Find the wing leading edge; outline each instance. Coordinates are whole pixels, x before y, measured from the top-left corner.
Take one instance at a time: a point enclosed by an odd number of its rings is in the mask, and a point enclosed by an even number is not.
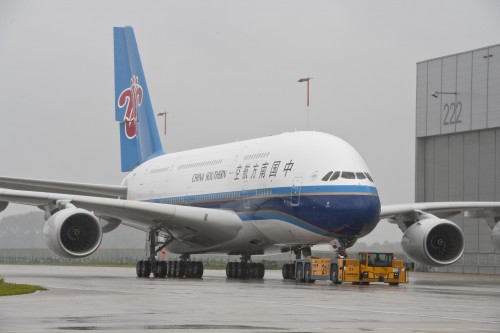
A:
[[[404,231],[412,224],[419,220],[418,216],[423,212],[435,215],[440,218],[447,218],[458,214],[464,211],[465,217],[474,218],[481,218],[485,220],[492,229],[500,218],[500,202],[427,202],[423,203],[413,203],[405,204],[383,205],[381,208],[380,219],[386,219],[392,223],[396,223]]]
[[[94,184],[69,182],[41,180],[36,179],[18,178],[0,177],[0,188],[3,188],[17,190],[43,192],[52,192],[64,194],[71,194],[113,198],[127,198],[127,187],[125,186]]]
[[[163,229],[177,240],[204,247],[211,246],[233,239],[242,227],[243,223],[237,214],[233,211],[145,202],[129,200],[51,193],[0,189],[0,202],[9,202],[35,206],[51,211],[63,208],[67,204],[90,211],[96,216],[107,221],[120,221],[124,224],[145,231],[155,228]]]

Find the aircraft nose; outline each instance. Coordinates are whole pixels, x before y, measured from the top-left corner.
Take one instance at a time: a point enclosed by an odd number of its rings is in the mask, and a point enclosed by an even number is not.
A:
[[[360,237],[365,236],[373,230],[379,221],[380,207],[380,202],[378,196],[374,195],[351,195],[347,196],[335,196],[325,202],[324,207],[328,214],[325,221],[328,226],[328,231],[331,233],[347,236]]]

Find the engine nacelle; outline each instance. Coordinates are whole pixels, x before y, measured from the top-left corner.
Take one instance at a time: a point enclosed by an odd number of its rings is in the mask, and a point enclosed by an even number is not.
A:
[[[403,249],[407,256],[413,260],[421,264],[431,266],[443,266],[452,264],[458,260],[463,254],[465,245],[463,232],[458,226],[450,221],[434,217],[424,219],[413,224],[404,233],[401,243]]]
[[[86,210],[77,208],[66,208],[56,213],[49,218],[43,228],[43,233],[45,241],[49,249],[54,253],[62,257],[69,258],[78,258],[85,257],[93,253],[99,246],[102,240],[102,230],[98,220],[92,213]]]
[[[4,211],[8,206],[9,202],[6,202],[0,201],[0,212]]]
[[[494,247],[497,251],[500,251],[500,222],[497,222],[493,229],[492,230],[491,241]]]

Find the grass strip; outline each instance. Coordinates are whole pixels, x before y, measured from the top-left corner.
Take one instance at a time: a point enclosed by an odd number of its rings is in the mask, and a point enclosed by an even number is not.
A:
[[[8,296],[26,294],[32,293],[38,290],[46,290],[46,289],[40,286],[24,284],[7,283],[4,279],[0,277],[0,296]]]

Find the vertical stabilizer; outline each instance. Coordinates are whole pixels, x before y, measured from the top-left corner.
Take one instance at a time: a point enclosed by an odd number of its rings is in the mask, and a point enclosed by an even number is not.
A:
[[[129,171],[145,161],[164,153],[162,148],[153,110],[150,99],[146,81],[133,29],[129,27],[114,27],[114,60],[115,82],[115,119],[120,122],[121,165],[122,171]]]

